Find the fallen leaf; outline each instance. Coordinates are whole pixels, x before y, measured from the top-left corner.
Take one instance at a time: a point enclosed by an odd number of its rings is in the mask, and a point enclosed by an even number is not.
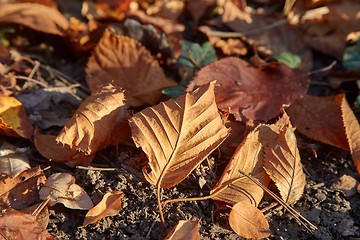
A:
[[[36,134],[34,141],[37,149],[43,156],[56,161],[60,161],[64,162],[70,166],[74,166],[77,164],[89,165],[97,151],[111,144],[118,144],[118,141],[125,138],[126,131],[114,131],[120,124],[122,127],[127,116],[124,94],[122,90],[119,90],[110,84],[106,84],[100,91],[84,100],[72,117],[66,124],[57,137]]]
[[[135,40],[125,36],[117,36],[110,32],[110,30],[106,30],[102,38],[89,59],[86,70],[87,74],[86,79],[90,89],[93,92],[98,91],[99,87],[105,83],[112,83],[115,87],[122,88],[126,90],[127,103],[131,106],[140,106],[146,104],[152,105],[158,102],[161,96],[161,90],[165,87],[173,86],[175,83],[167,78],[159,64],[151,55],[148,51]]]
[[[31,168],[27,157],[25,154],[17,153],[11,153],[13,154],[9,154],[1,156],[0,157],[0,173],[5,174],[13,178],[16,177],[22,172],[26,170]]]
[[[262,212],[251,204],[245,201],[243,202],[239,202],[233,206],[229,216],[229,223],[231,228],[238,234],[242,237],[246,238],[257,239],[261,239],[269,237],[270,231],[268,222]]]
[[[0,23],[12,23],[23,25],[37,31],[57,35],[64,37],[69,24],[66,18],[59,12],[53,8],[38,4],[30,3],[10,3],[6,4],[1,4]]]
[[[199,0],[197,1],[188,1],[186,5],[187,12],[188,11],[191,15],[192,17],[195,22],[196,23],[202,18],[208,8],[212,6],[215,6],[217,2],[214,0]]]
[[[304,72],[298,69],[291,69],[284,65],[275,63],[269,67],[262,69],[255,68],[245,61],[235,57],[227,57],[208,65],[199,71],[196,77],[189,84],[187,91],[190,91],[196,87],[217,80],[217,84],[215,87],[216,102],[219,108],[234,115],[238,121],[266,121],[278,116],[282,106],[290,104],[300,96],[305,94],[307,90],[309,82],[308,75]]]
[[[0,95],[0,134],[11,136],[19,136],[25,138],[31,139],[33,131],[33,127],[30,121],[27,116],[24,108],[21,103],[17,99],[13,97],[3,96]]]
[[[24,171],[14,178],[4,176],[0,178],[0,208],[11,207],[15,209],[22,209],[27,207],[35,203],[38,199],[38,190],[41,185],[45,183],[46,178],[43,172],[40,167],[36,167]]]
[[[295,203],[302,195],[306,184],[306,180],[298,148],[297,147],[296,137],[294,133],[294,128],[290,124],[278,133],[280,134],[264,149],[264,169],[275,183],[280,192],[281,197],[286,203],[291,204]]]
[[[338,190],[342,191],[348,197],[354,196],[357,192],[357,187],[359,183],[354,177],[344,174],[339,178],[331,185],[331,189]]]
[[[356,43],[355,45],[350,46],[345,49],[343,57],[343,61],[342,63],[345,68],[349,70],[352,70],[360,72],[360,38]]]
[[[75,184],[75,178],[71,175],[67,173],[55,173],[50,176],[40,190],[39,195],[40,199],[45,200],[50,195],[50,200],[48,203],[49,206],[52,206],[58,203],[62,203],[66,207],[72,209],[90,210],[93,206],[92,200],[89,196],[79,185]]]
[[[201,163],[201,161],[220,145],[228,134],[228,130],[223,124],[215,104],[213,91],[214,87],[214,82],[201,87],[193,92],[182,96],[176,100],[169,100],[154,107],[150,107],[134,115],[130,120],[130,124],[132,132],[132,137],[137,147],[141,147],[148,157],[151,170],[143,169],[144,176],[150,183],[162,188],[170,188],[185,179],[190,173],[194,169]]]
[[[185,7],[185,2],[181,0],[175,0],[171,1],[158,1],[153,4],[148,8],[146,10],[146,14],[150,16],[153,16],[168,19],[174,21],[174,22],[179,18],[183,11]]]
[[[97,222],[101,219],[109,216],[113,216],[119,213],[119,212],[122,208],[122,203],[121,201],[124,194],[122,191],[111,191],[113,192],[109,192],[104,195],[102,200],[95,206],[89,210],[85,217],[83,224],[83,226],[87,226],[87,225],[96,223]]]
[[[216,52],[215,50],[209,42],[206,42],[202,44],[195,43],[188,41],[184,40],[179,43],[181,43],[182,53],[178,60],[178,64],[193,68],[197,68],[200,69],[205,66],[217,60]]]
[[[36,216],[36,220],[38,224],[41,228],[46,229],[48,225],[49,221],[49,210],[47,206],[44,206],[40,212]],[[21,212],[27,213],[29,214],[33,214],[35,210],[37,210],[41,203],[38,203],[31,206],[21,210]]]
[[[52,235],[42,228],[37,224],[36,217],[29,214],[25,213],[8,208],[6,210],[0,213],[0,234],[3,239],[16,239],[21,240],[34,239],[55,240],[56,238],[52,236]]]
[[[165,240],[200,240],[199,227],[199,220],[192,221],[186,220],[180,220],[177,224],[165,238]]]
[[[344,95],[340,95],[327,97],[319,97],[306,95],[294,101],[286,110],[290,117],[292,123],[300,133],[311,139],[340,148],[347,150],[349,150],[349,145],[345,133],[340,105],[344,98]]]

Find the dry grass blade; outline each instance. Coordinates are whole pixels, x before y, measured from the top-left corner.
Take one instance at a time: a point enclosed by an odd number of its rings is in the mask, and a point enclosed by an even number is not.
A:
[[[214,89],[214,83],[210,83],[199,88],[192,93],[184,95],[175,100],[170,100],[153,107],[148,108],[136,114],[130,120],[130,124],[132,131],[132,136],[137,146],[142,148],[147,155],[149,160],[150,170],[146,168],[143,171],[145,178],[152,184],[156,185],[161,218],[164,222],[161,209],[160,188],[169,188],[177,184],[186,178],[190,173],[194,169],[215,149],[222,143],[228,134],[228,130],[224,125],[221,119],[215,102]]]

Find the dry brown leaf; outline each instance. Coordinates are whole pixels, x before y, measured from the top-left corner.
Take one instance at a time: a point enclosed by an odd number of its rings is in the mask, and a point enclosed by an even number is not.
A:
[[[23,153],[28,150],[27,149],[21,148],[17,148],[9,143],[5,142],[4,141],[0,148],[0,174],[4,174],[12,178],[14,178],[24,171],[31,168],[29,161],[27,157],[28,156]]]
[[[50,196],[50,200],[48,203],[49,206],[52,206],[58,203],[62,203],[65,207],[73,209],[89,210],[94,206],[91,199],[89,196],[79,185],[75,184],[75,178],[71,175],[67,173],[55,173],[50,176],[40,190],[39,195],[40,199],[45,200]]]
[[[49,135],[39,135],[36,131],[35,138],[35,145],[37,149],[43,156],[56,161],[60,161],[64,162],[70,166],[74,166],[78,164],[89,165],[95,154],[100,150],[110,144],[118,144],[120,140],[126,139],[129,132],[124,124],[128,116],[126,110],[125,100],[123,91],[117,89],[110,84],[106,84],[100,91],[84,100],[72,117],[66,124],[63,129],[56,138]],[[124,126],[124,131],[114,131],[119,126]]]
[[[23,25],[35,30],[46,33],[57,35],[64,37],[69,24],[66,18],[59,12],[53,8],[38,4],[28,3],[20,3],[12,4],[2,4],[0,14],[0,23],[13,23]]]
[[[270,144],[277,137],[281,130],[289,123],[289,117],[284,113],[281,118],[275,124],[267,125],[260,125],[247,135],[237,149],[223,172],[223,174],[218,182],[211,191],[211,195],[213,195],[213,199],[233,205],[241,201],[245,201],[257,207],[263,196],[263,189],[239,172],[239,170],[247,174],[251,175],[267,187],[269,180],[263,168],[263,155],[264,147]]]
[[[199,220],[192,221],[186,220],[180,220],[177,224],[165,238],[164,240],[200,240],[199,227]]]
[[[280,64],[275,64],[269,67],[262,69],[255,68],[245,61],[235,57],[227,57],[208,65],[199,71],[196,77],[189,84],[187,91],[190,91],[197,87],[217,79],[215,90],[216,102],[219,108],[234,115],[238,121],[267,121],[279,115],[281,107],[291,103],[300,96],[306,93],[309,82],[308,75],[301,70],[291,69],[284,65]]]
[[[96,19],[97,20],[106,20],[112,19],[117,21],[121,21],[125,18],[131,2],[130,0],[98,0],[94,2],[90,1],[84,1],[83,3],[83,7],[81,12],[83,16],[85,16],[90,20]]]
[[[294,103],[288,108],[286,110],[293,124],[299,132],[307,137],[342,149],[349,150],[349,146],[344,127],[340,105],[343,100],[344,102],[344,95],[340,95],[327,97],[319,97],[306,95],[294,101]]]
[[[90,89],[93,92],[97,91],[102,84],[107,83],[111,83],[116,87],[125,89],[127,103],[131,106],[140,106],[146,104],[151,105],[157,103],[161,96],[161,91],[163,88],[175,85],[175,83],[167,78],[164,73],[158,62],[151,56],[150,52],[141,45],[134,39],[124,36],[117,36],[106,29],[102,38],[89,59],[86,70],[87,74],[86,79]]]
[[[26,213],[20,212],[10,208],[7,208],[6,210],[0,213],[0,236],[4,239],[9,239],[26,240],[30,239],[53,240],[57,240],[52,235],[42,228],[37,224],[36,217]]]
[[[286,203],[291,204],[295,203],[302,195],[306,184],[306,180],[298,148],[297,147],[296,137],[294,133],[294,129],[290,124],[280,131],[280,132],[276,139],[272,140],[269,145],[264,148],[264,169],[275,183],[280,192],[281,197]]]
[[[196,166],[215,149],[222,143],[228,134],[228,130],[223,124],[217,109],[213,93],[214,83],[210,83],[201,87],[193,92],[179,97],[176,101],[171,99],[154,107],[150,107],[134,115],[130,120],[130,124],[132,131],[132,137],[137,147],[141,147],[148,157],[151,170],[147,169],[143,170],[145,177],[149,182],[162,188],[170,188],[185,179]]]
[[[360,183],[354,177],[344,174],[331,185],[331,189],[339,190],[344,192],[344,194],[348,197],[354,196],[357,192],[357,185]]]
[[[175,22],[183,12],[185,6],[185,2],[182,0],[174,0],[170,1],[158,1],[156,2],[148,8],[146,10],[146,14],[150,16],[154,16],[171,20]]]
[[[46,229],[48,225],[49,221],[49,210],[47,206],[44,206],[38,214],[37,212],[36,219],[36,220],[38,224],[41,228]],[[37,210],[42,203],[38,203],[31,206],[21,210],[21,211],[25,213],[32,214]]]
[[[196,1],[187,1],[186,6],[187,11],[190,13],[195,23],[197,23],[205,13],[208,8],[216,5],[216,0],[198,0]]]
[[[258,239],[266,238],[270,235],[269,224],[262,212],[251,204],[245,201],[246,202],[239,202],[233,206],[229,216],[229,223],[231,227],[236,233],[245,238]]]
[[[122,208],[122,203],[121,201],[124,194],[122,191],[111,191],[113,192],[109,192],[104,195],[102,200],[95,206],[91,209],[89,210],[85,217],[83,224],[83,226],[87,226],[87,225],[96,223],[97,222],[101,219],[109,216],[113,216],[119,213],[119,212]]]
[[[358,121],[356,117],[348,104],[344,94],[340,94],[339,99],[341,96],[341,106],[343,125],[344,123],[346,136],[347,137],[351,154],[357,171],[360,175],[360,126]]]
[[[0,208],[4,208],[9,206],[15,209],[19,210],[27,207],[35,203],[38,199],[38,190],[41,185],[45,183],[46,178],[43,172],[40,167],[34,167],[34,168],[24,171],[16,177],[14,178],[4,176],[0,178]]]

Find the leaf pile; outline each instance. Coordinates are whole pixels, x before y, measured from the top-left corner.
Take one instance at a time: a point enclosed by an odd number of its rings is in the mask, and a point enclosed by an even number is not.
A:
[[[7,141],[0,141],[0,178],[0,236],[17,239],[36,238],[54,239],[45,229],[49,221],[49,209],[88,211],[81,220],[85,226],[96,224],[103,219],[119,216],[128,205],[127,198],[128,191],[106,182],[106,191],[91,194],[74,172],[76,168],[92,171],[119,171],[118,166],[129,169],[134,176],[142,178],[155,187],[160,220],[165,223],[175,218],[177,225],[163,232],[164,239],[200,239],[202,226],[201,216],[183,220],[165,206],[181,201],[199,201],[211,199],[224,214],[213,211],[216,225],[229,225],[234,232],[244,238],[259,239],[269,237],[272,229],[261,208],[270,202],[267,195],[271,196],[309,230],[314,232],[314,226],[290,207],[302,198],[307,181],[313,176],[305,176],[299,135],[304,136],[318,145],[325,144],[348,151],[353,158],[354,170],[360,173],[360,126],[352,102],[347,100],[359,98],[341,93],[341,85],[359,80],[359,4],[349,1],[298,1],[290,6],[287,0],[281,13],[268,12],[268,7],[250,10],[245,1],[186,1],[182,0],[136,1],[84,1],[79,5],[82,9],[67,9],[58,1],[6,1],[0,4],[0,133]],[[341,73],[328,67],[317,72],[324,72],[324,79],[341,78],[338,85],[325,94],[309,95],[313,89],[315,71],[311,73],[313,49],[342,60],[337,66]],[[199,181],[200,188],[207,186],[209,195],[193,196],[187,192],[181,192],[182,198],[168,199],[166,189],[175,189],[177,185],[188,186],[189,176],[202,167],[205,159],[213,178],[202,177]],[[120,155],[138,151],[145,161],[130,157],[127,161],[120,161]],[[271,9],[280,9],[275,1],[255,1],[259,6],[274,5]],[[360,187],[355,179],[351,188]],[[347,188],[334,184],[335,189]]]

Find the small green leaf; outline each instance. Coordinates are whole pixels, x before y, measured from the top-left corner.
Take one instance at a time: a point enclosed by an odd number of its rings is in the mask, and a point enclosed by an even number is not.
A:
[[[184,94],[186,89],[184,86],[178,85],[180,86],[168,87],[163,89],[162,92],[164,94],[169,96],[174,99],[176,99],[180,96]]]
[[[178,64],[194,68],[202,69],[201,68],[217,60],[216,53],[216,52],[212,45],[208,42],[203,43],[201,46],[199,44],[184,40],[185,41],[181,41],[181,45],[182,53],[178,60]]]
[[[351,70],[360,71],[360,40],[358,40],[356,44],[348,47],[346,49],[343,56],[343,65],[346,69]]]
[[[286,51],[272,57],[272,59],[274,59],[281,63],[285,64],[286,65],[291,68],[296,68],[300,67],[301,63],[301,58],[297,55],[290,52],[286,52]]]

